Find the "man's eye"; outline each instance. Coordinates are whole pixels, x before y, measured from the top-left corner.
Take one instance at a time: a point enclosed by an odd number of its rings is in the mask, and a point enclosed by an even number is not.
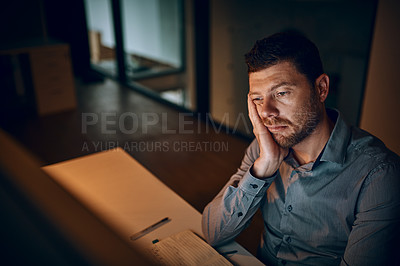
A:
[[[279,97],[285,96],[290,92],[286,91],[282,91],[284,92],[278,92],[277,95]]]
[[[255,97],[254,99],[253,97],[253,102],[256,103],[258,103],[262,101],[262,98],[260,97]]]

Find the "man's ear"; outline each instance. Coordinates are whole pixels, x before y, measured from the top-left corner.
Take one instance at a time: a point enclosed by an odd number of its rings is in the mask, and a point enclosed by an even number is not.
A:
[[[321,74],[315,81],[315,86],[318,97],[320,102],[323,103],[326,99],[328,95],[329,91],[329,79],[328,75],[324,74]]]

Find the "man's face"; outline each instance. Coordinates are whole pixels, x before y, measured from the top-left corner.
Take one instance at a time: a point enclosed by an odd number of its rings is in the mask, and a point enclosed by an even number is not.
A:
[[[322,116],[322,109],[323,105],[319,102],[315,89],[304,75],[299,73],[295,67],[289,62],[283,62],[263,70],[249,74],[250,97],[255,104],[259,115],[263,122],[270,132],[275,141],[282,147],[287,148],[292,147],[299,143],[311,134],[319,123]]]

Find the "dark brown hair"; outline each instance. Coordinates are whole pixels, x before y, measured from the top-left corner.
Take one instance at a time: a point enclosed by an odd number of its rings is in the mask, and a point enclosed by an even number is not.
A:
[[[318,49],[313,42],[312,42],[304,36],[296,32],[281,32],[257,41],[250,51],[245,54],[245,60],[248,67],[248,73],[256,72],[285,61],[293,63],[296,68],[299,72],[307,77],[311,84],[324,72]]]

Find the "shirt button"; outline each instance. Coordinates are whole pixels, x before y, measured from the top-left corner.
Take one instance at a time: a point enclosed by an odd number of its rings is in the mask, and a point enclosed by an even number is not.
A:
[[[244,213],[240,212],[238,213],[238,217],[242,216],[243,214]]]
[[[258,188],[258,185],[256,184],[250,184],[250,186],[254,189]]]
[[[292,209],[292,205],[288,205],[287,208],[288,212],[291,212],[293,208]]]
[[[289,243],[291,243],[291,237],[287,237],[286,241]]]

